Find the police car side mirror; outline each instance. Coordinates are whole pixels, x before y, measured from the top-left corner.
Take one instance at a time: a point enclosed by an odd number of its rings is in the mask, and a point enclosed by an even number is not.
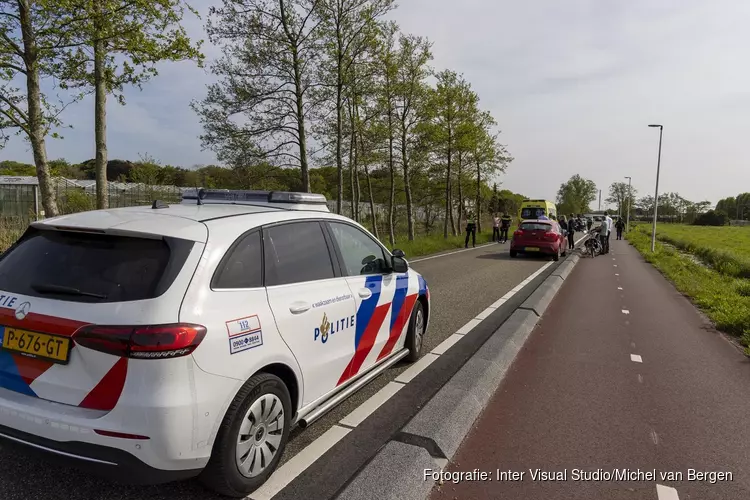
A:
[[[405,259],[401,256],[393,255],[391,259],[391,269],[396,273],[402,273],[407,272],[409,268],[407,263]]]

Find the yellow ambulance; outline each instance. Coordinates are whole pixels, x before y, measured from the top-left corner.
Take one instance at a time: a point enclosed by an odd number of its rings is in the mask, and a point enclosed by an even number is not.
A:
[[[538,219],[542,214],[553,220],[558,220],[556,205],[552,202],[547,200],[531,200],[527,199],[522,202],[519,215],[521,220]]]

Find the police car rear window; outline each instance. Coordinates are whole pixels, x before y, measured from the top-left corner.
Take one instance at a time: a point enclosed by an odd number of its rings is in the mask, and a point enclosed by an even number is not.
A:
[[[189,253],[189,248],[172,240],[172,246],[164,239],[150,239],[87,233],[40,230],[31,227],[20,241],[0,258],[0,289],[20,294],[74,302],[117,302],[150,299],[162,294],[175,278]],[[191,249],[193,242],[185,242]],[[172,252],[174,246],[181,247]]]

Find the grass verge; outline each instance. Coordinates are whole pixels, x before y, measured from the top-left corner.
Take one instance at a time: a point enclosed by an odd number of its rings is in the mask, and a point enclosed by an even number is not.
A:
[[[671,281],[679,291],[689,297],[714,323],[718,329],[739,338],[745,349],[746,354],[750,355],[750,286],[747,279],[735,277],[704,266],[683,255],[679,251],[664,245],[657,241],[655,253],[650,252],[650,235],[644,227],[632,228],[626,237],[629,241],[644,257],[649,262]]]
[[[24,230],[17,224],[10,223],[4,219],[0,218],[0,252],[4,252],[9,247],[20,237]]]
[[[410,241],[405,237],[397,237],[394,248],[403,250],[408,259],[414,257],[427,255],[453,249],[463,248],[465,244],[465,234],[455,236],[450,236],[444,239],[442,235],[416,236],[414,240]],[[492,233],[486,230],[481,233],[477,233],[476,238],[476,244],[478,245],[490,242]]]

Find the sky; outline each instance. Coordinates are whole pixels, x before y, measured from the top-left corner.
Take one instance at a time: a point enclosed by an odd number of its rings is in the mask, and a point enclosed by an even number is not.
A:
[[[746,163],[747,137],[750,127],[750,65],[746,64],[750,33],[746,28],[750,3],[733,0],[538,0],[531,2],[501,0],[402,0],[390,17],[399,23],[403,32],[425,36],[433,42],[434,69],[452,69],[463,74],[499,123],[501,139],[515,159],[499,179],[502,187],[535,198],[553,199],[560,184],[576,173],[595,182],[606,198],[609,185],[630,176],[638,196],[653,195],[655,187],[659,131],[647,125],[653,123],[664,125],[659,192],[677,192],[691,201],[715,201],[750,189],[750,170]],[[191,63],[161,64],[160,74],[141,90],[128,89],[124,108],[111,100],[108,109],[108,145],[110,158],[136,160],[145,153],[165,164],[189,166],[216,162],[212,153],[200,150],[200,123],[188,103],[203,97],[213,76]],[[93,103],[89,99],[68,108],[62,118],[75,128],[64,131],[64,140],[48,140],[49,157],[79,162],[93,157]],[[192,0],[204,20],[189,18],[184,25],[195,39],[206,38],[203,26],[209,7],[218,0]],[[28,144],[16,137],[0,154],[0,158],[32,163]],[[206,45],[204,50],[209,60],[218,56],[217,48]]]

